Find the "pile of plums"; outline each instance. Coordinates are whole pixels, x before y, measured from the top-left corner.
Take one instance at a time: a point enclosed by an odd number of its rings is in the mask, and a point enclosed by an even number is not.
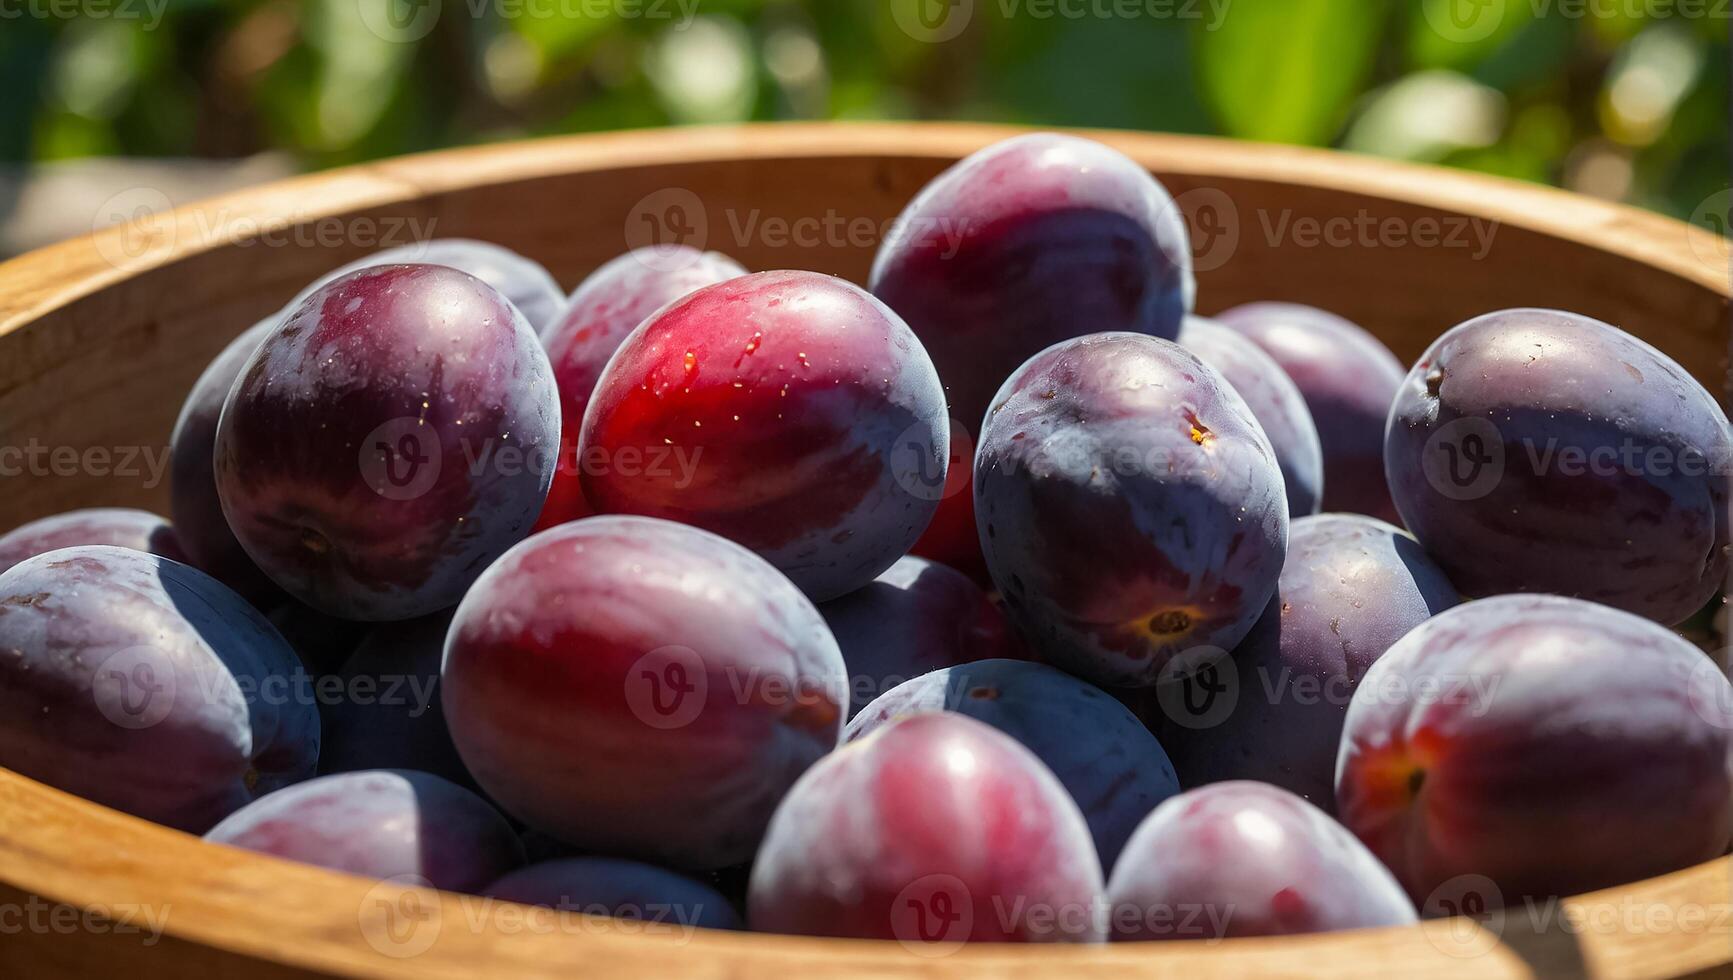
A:
[[[0,765],[114,808],[219,842],[351,872],[568,910],[632,917],[672,908],[686,925],[892,940],[922,951],[976,941],[1103,941],[1274,935],[1401,924],[1429,914],[1539,900],[1668,872],[1725,854],[1733,828],[1733,690],[1717,662],[1674,630],[1719,598],[1729,559],[1729,420],[1714,398],[1664,353],[1604,322],[1542,308],[1494,312],[1446,331],[1408,371],[1368,331],[1320,309],[1267,301],[1199,318],[1184,218],[1152,175],[1114,150],[1080,138],[1035,134],[990,147],[941,175],[910,204],[863,287],[813,272],[749,272],[725,256],[662,245],[610,261],[567,298],[540,265],[498,247],[459,239],[382,253],[331,273],[235,340],[197,380],[173,434],[172,522],[135,510],[85,510],[37,521],[0,538]],[[917,230],[961,228],[953,243]]]

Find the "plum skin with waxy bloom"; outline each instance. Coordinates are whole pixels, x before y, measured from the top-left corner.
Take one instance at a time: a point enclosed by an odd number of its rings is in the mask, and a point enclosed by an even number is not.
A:
[[[408,770],[379,769],[322,776],[269,794],[236,812],[205,834],[205,840],[376,879],[410,878],[438,889],[472,893],[524,863],[523,848],[510,824],[492,806],[472,792],[433,774]]]
[[[851,678],[851,717],[868,703],[903,682],[941,668],[988,659],[1027,659],[1027,654],[991,597],[962,572],[911,555],[903,558],[865,587],[818,606],[841,650]]]
[[[906,233],[888,239],[874,260],[869,289],[909,323],[936,363],[956,416],[971,421],[981,418],[1002,380],[1032,356],[1054,344],[1090,332],[1136,332],[1173,339],[1192,308],[1195,290],[1187,228],[1181,211],[1158,181],[1143,166],[1102,143],[1069,135],[1036,133],[999,142],[965,159],[935,178],[905,209],[898,224]]]
[[[1049,767],[1082,810],[1104,870],[1110,870],[1136,827],[1159,803],[1179,792],[1181,786],[1162,746],[1133,713],[1098,688],[1047,665],[1013,660],[992,659],[936,670],[903,683],[877,698],[852,720],[845,732],[844,743],[859,741],[898,717],[924,712],[949,711],[978,719],[1013,737]]]
[[[748,923],[754,931],[864,939],[893,939],[915,948],[941,949],[963,942],[1087,942],[1101,939],[1097,911],[1103,881],[1085,820],[1058,780],[1027,748],[991,726],[963,715],[942,712],[905,716],[822,759],[798,781],[778,807],[752,871],[748,894]]]
[[[1390,407],[1405,374],[1403,363],[1378,339],[1362,327],[1334,313],[1297,303],[1255,302],[1219,313],[1212,319],[1248,337],[1274,359],[1295,384],[1305,400],[1319,438],[1324,468],[1322,511],[1363,513],[1395,524],[1400,520],[1384,478],[1384,430]]]
[[[746,269],[726,256],[682,246],[651,246],[623,254],[597,269],[572,293],[564,314],[542,334],[560,394],[562,417],[562,446],[549,497],[535,529],[539,530],[594,514],[583,496],[578,466],[578,442],[584,415],[603,370],[614,353],[636,327],[668,304],[700,288],[748,274]]]
[[[198,834],[258,796],[313,775],[320,744],[320,721],[312,700],[296,697],[297,656],[264,617],[230,589],[189,565],[114,546],[85,546],[46,552],[0,573],[0,685],[0,766],[126,813]]]
[[[216,445],[216,478],[223,509],[238,540],[261,569],[293,597],[334,616],[365,621],[400,621],[451,607],[491,561],[527,534],[543,505],[559,440],[558,401],[547,356],[525,320],[500,293],[465,273],[433,265],[365,267],[316,290],[275,328],[244,366],[221,414]]]
[[[1215,718],[1205,706],[1192,718],[1168,716],[1197,707],[1175,697],[1160,700],[1163,714],[1153,719],[1185,786],[1246,779],[1279,785],[1333,815],[1335,762],[1348,705],[1364,674],[1395,642],[1420,623],[1461,602],[1453,584],[1410,536],[1377,518],[1355,514],[1325,514],[1301,518],[1292,524],[1288,550],[1275,597],[1250,633],[1232,651],[1231,663],[1221,668],[1233,672],[1237,694],[1226,717]]]
[[[1337,764],[1336,791],[1339,818],[1393,871],[1417,903],[1462,874],[1485,876],[1507,906],[1583,892],[1675,871],[1725,854],[1733,828],[1733,713],[1733,691],[1712,658],[1665,628],[1635,615],[1577,599],[1543,595],[1507,595],[1465,603],[1420,625],[1392,646],[1364,677],[1348,712]]]
[[[740,931],[742,925],[738,914],[723,895],[703,882],[657,866],[629,860],[592,856],[564,858],[540,862],[511,872],[482,890],[484,896],[571,913],[598,914],[645,921],[645,933],[680,931],[690,927]]]
[[[1206,318],[1188,315],[1176,341],[1222,374],[1242,397],[1269,438],[1283,475],[1291,519],[1317,514],[1324,494],[1324,457],[1318,433],[1302,393],[1280,365],[1258,345],[1240,333]]]
[[[1672,626],[1698,612],[1726,583],[1733,526],[1729,508],[1729,461],[1733,461],[1733,431],[1718,401],[1672,359],[1640,339],[1590,317],[1555,310],[1519,309],[1488,314],[1457,326],[1435,341],[1409,373],[1391,410],[1384,448],[1389,484],[1406,525],[1468,596],[1530,591],[1566,595],[1611,605]]]
[[[611,359],[587,409],[580,441],[580,470],[585,499],[600,513],[627,513],[679,521],[720,534],[757,552],[819,602],[841,596],[868,583],[906,553],[933,516],[945,477],[949,434],[940,381],[921,344],[897,316],[870,294],[840,279],[808,272],[765,272],[729,280],[694,292],[638,327]]]
[[[24,524],[0,535],[0,572],[36,555],[71,547],[105,545],[141,551],[186,563],[183,542],[168,521],[150,511],[122,508],[90,508],[64,512]]]
[[[1114,941],[1209,939],[1286,935],[1411,924],[1417,920],[1415,908],[1392,875],[1359,841],[1319,809],[1283,789],[1254,781],[1229,781],[1195,789],[1166,800],[1137,828],[1107,886]],[[1177,921],[1149,915],[1177,910],[1200,911]]]
[[[537,534],[507,553],[481,577],[458,608],[448,636],[440,683],[447,724],[467,768],[490,797],[529,826],[589,852],[639,858],[688,870],[723,869],[751,858],[777,801],[804,770],[838,743],[848,699],[845,669],[835,643],[811,601],[764,561],[733,542],[689,526],[637,516],[604,516],[575,521]]]
[[[1287,547],[1289,521],[1283,479],[1269,441],[1244,401],[1217,372],[1171,341],[1140,334],[1095,334],[1059,344],[1035,356],[1004,384],[985,423],[975,465],[976,510],[982,548],[1013,623],[1041,659],[1099,684],[1132,687],[1154,686],[1175,658],[1213,649],[1221,656],[1246,635],[1274,592]]]

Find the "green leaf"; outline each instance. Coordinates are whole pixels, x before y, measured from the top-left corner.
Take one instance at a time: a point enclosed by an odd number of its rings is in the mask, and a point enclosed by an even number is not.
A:
[[[1290,143],[1325,144],[1335,135],[1371,70],[1388,13],[1387,0],[1281,0],[1233,4],[1217,22],[1201,22],[1194,32],[1204,92],[1226,134],[1238,137]]]

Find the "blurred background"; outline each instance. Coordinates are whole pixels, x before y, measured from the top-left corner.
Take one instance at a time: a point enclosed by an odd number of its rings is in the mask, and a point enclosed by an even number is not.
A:
[[[0,0],[0,255],[88,231],[101,199],[147,180],[177,202],[285,174],[453,145],[620,128],[798,119],[954,119],[1167,131],[1323,146],[1486,171],[1632,203],[1725,231],[1729,161],[1729,0]]]

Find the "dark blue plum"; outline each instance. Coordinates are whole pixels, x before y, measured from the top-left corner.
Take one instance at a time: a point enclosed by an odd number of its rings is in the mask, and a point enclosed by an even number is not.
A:
[[[1324,511],[1365,513],[1393,523],[1399,520],[1384,478],[1383,427],[1404,372],[1402,364],[1383,343],[1361,326],[1327,311],[1295,303],[1259,302],[1237,307],[1217,315],[1214,319],[1252,339],[1282,367],[1302,393],[1316,427],[1324,458]]]
[[[1154,685],[1175,658],[1206,647],[1224,653],[1246,635],[1274,592],[1287,546],[1289,508],[1274,450],[1246,404],[1222,376],[1176,344],[1142,334],[1096,334],[1056,345],[1033,358],[1004,384],[985,422],[975,464],[976,511],[983,551],[1012,621],[1041,659],[1102,685]]]
[[[1163,748],[1136,717],[1104,691],[1043,664],[1006,660],[988,660],[930,672],[900,685],[875,700],[848,725],[843,741],[857,741],[898,717],[945,710],[975,718],[1015,738],[1051,769],[1082,810],[1104,868],[1110,870],[1135,828],[1157,804],[1179,792],[1179,782]]]
[[[371,878],[396,879],[449,891],[474,893],[523,863],[523,850],[514,830],[496,810],[474,793],[431,774],[404,770],[377,770],[322,776],[270,794],[229,816],[205,835],[205,840]]]
[[[129,549],[92,545],[55,551],[26,560],[0,575],[0,766],[108,806],[179,829],[200,833],[258,796],[313,775],[319,748],[319,717],[299,678],[296,655],[265,619],[237,594],[190,566]]]
[[[1460,602],[1453,584],[1412,538],[1395,527],[1364,515],[1330,514],[1295,520],[1277,594],[1253,630],[1233,651],[1231,662],[1217,665],[1215,676],[1197,679],[1217,689],[1214,698],[1176,688],[1159,692],[1154,701],[1165,713],[1153,719],[1186,787],[1242,778],[1271,783],[1298,794],[1329,814],[1334,812],[1334,763],[1349,702],[1372,664],[1413,627]]]
[[[739,915],[719,892],[703,883],[654,865],[612,858],[590,857],[562,859],[531,865],[508,874],[483,890],[485,896],[563,911],[643,921],[648,932],[684,930],[694,927],[728,930],[743,929]]]
[[[840,648],[850,676],[851,717],[871,701],[907,680],[941,668],[993,658],[1028,659],[992,598],[964,574],[945,566],[911,556],[903,558],[867,586],[818,607]]]
[[[170,476],[170,510],[188,561],[265,608],[282,599],[282,592],[251,559],[236,538],[223,511],[214,468],[218,425],[225,400],[244,366],[285,315],[280,312],[257,323],[235,339],[205,368],[184,402],[171,437]]]
[[[427,771],[469,788],[477,788],[452,741],[439,692],[439,680],[444,644],[453,613],[446,612],[403,623],[383,624],[374,628],[338,672],[340,697],[325,709],[325,745],[319,766],[326,773],[389,768]]]
[[[1407,376],[1390,416],[1385,451],[1388,480],[1404,522],[1466,594],[1478,597],[1517,591],[1575,596],[1627,610],[1672,627],[1696,613],[1725,585],[1730,560],[1729,467],[1733,462],[1733,432],[1718,401],[1672,359],[1629,333],[1587,317],[1553,310],[1519,309],[1490,314],[1457,326],[1433,344]]]

